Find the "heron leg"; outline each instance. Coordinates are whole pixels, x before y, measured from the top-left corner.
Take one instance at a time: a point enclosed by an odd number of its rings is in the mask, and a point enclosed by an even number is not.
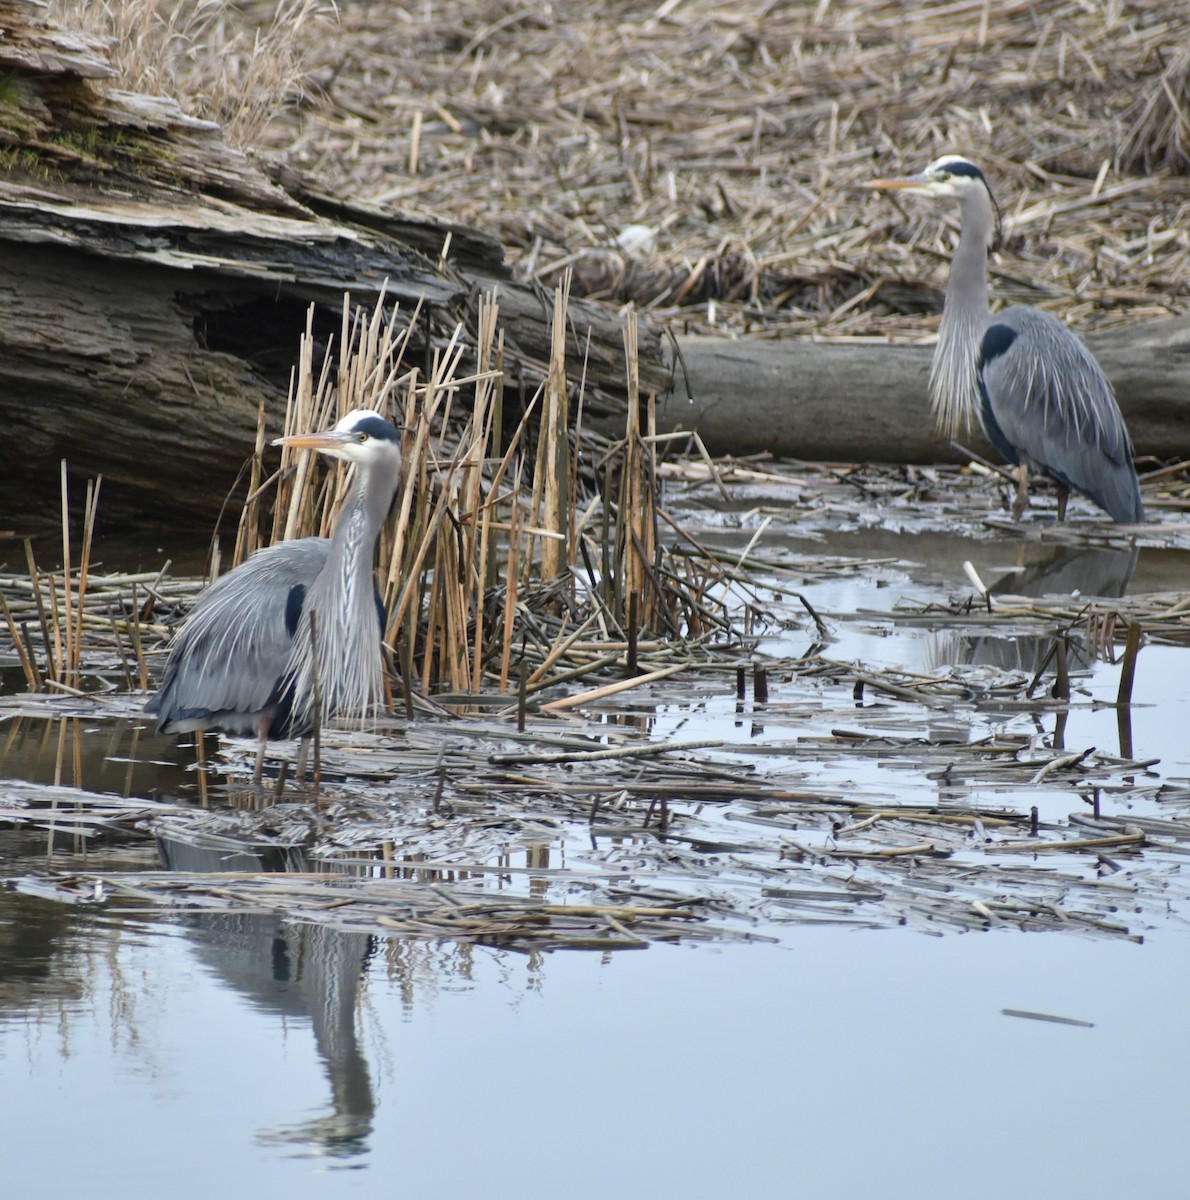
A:
[[[305,782],[311,738],[307,735],[302,737],[300,740],[297,764],[297,780],[303,783]]]
[[[1018,486],[1017,495],[1013,505],[1012,512],[1013,517],[1018,520],[1021,518],[1028,503],[1028,467],[1022,461],[1018,468]]]
[[[1066,508],[1070,493],[1069,487],[1064,484],[1059,483],[1057,486],[1057,521],[1060,523],[1065,521]]]
[[[258,727],[259,744],[253,776],[253,785],[258,788],[262,779],[263,767],[267,744],[267,738],[271,722],[269,717],[262,715]]]

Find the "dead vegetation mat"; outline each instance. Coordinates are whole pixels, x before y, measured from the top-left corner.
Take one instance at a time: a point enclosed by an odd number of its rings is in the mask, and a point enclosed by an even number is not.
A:
[[[523,276],[553,284],[569,265],[579,292],[636,305],[693,331],[850,337],[916,336],[930,329],[940,301],[958,214],[862,195],[855,186],[868,178],[921,167],[944,150],[966,153],[984,168],[1004,211],[1006,241],[995,269],[997,298],[1051,307],[1080,328],[1101,328],[1184,311],[1190,291],[1190,9],[1161,0],[1018,0],[907,6],[882,0],[790,3],[750,0],[728,6],[695,0],[583,3],[510,8],[487,0],[408,7],[385,3],[341,6],[336,20],[305,25],[305,102],[267,131],[270,145],[332,192],[473,224],[500,237]]]
[[[137,617],[149,595],[159,613],[182,612],[202,581],[162,574],[120,577],[95,566],[84,603],[84,686],[0,698],[0,750],[33,736],[57,748],[54,786],[6,782],[0,821],[43,832],[54,870],[26,876],[15,886],[75,903],[113,902],[163,913],[215,908],[266,912],[394,937],[454,938],[522,949],[637,947],[658,941],[768,939],[795,925],[906,926],[929,932],[1011,928],[1139,938],[1190,901],[1181,863],[1190,847],[1190,783],[1124,752],[1063,740],[1065,713],[1094,704],[1081,687],[1090,662],[1123,655],[1129,629],[1174,646],[1190,644],[1190,610],[1183,595],[985,597],[966,581],[931,602],[898,602],[881,611],[813,611],[798,592],[821,579],[868,578],[903,561],[797,551],[752,535],[765,521],[808,538],[880,518],[894,528],[985,524],[992,540],[1002,535],[988,508],[999,482],[960,472],[754,464],[721,469],[730,504],[694,467],[674,464],[667,500],[695,538],[683,550],[734,565],[723,601],[743,635],[694,643],[654,636],[639,639],[635,675],[624,644],[565,635],[561,616],[542,609],[517,649],[533,687],[505,693],[488,670],[475,691],[420,694],[413,719],[397,713],[367,732],[325,731],[319,790],[290,783],[280,797],[244,789],[254,745],[227,739],[201,789],[189,769],[176,796],[114,795],[88,788],[80,740],[89,726],[133,727],[132,749],[111,748],[116,761],[162,755],[144,730],[137,644],[152,676],[160,669],[169,626]],[[1053,654],[1037,665],[976,657],[915,670],[858,663],[833,645],[849,626],[906,632],[922,626],[956,637],[1065,647],[1065,696]],[[1037,514],[1017,529],[1022,542],[1051,535],[1069,560],[1090,552],[1130,557],[1113,527],[1079,519],[1057,528]],[[169,872],[88,869],[91,849],[154,838]],[[16,625],[36,629],[37,602],[26,579],[4,577],[0,586]],[[1154,526],[1153,545],[1182,545],[1181,526]],[[271,770],[292,769],[292,747],[270,747]],[[774,653],[777,641],[802,643],[801,653]]]

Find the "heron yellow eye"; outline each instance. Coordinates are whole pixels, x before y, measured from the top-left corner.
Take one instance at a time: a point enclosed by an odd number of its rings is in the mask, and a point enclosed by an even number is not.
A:
[[[369,434],[362,432],[357,434],[357,438],[358,442],[363,443],[369,441]]]

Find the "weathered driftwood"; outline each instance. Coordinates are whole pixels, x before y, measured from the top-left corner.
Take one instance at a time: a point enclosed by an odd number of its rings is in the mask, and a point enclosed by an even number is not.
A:
[[[933,430],[926,400],[930,347],[820,344],[802,341],[729,341],[705,336],[678,338],[673,390],[657,410],[660,431],[696,430],[712,454],[747,454],[762,451],[810,460],[924,463],[956,460],[956,453]],[[1190,457],[1190,317],[1181,316],[1087,339],[1114,385],[1138,455]],[[968,447],[995,458],[995,454],[980,435],[972,432]]]

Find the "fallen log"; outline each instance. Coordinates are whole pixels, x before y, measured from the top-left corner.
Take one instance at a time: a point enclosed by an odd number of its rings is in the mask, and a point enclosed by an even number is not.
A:
[[[658,431],[696,430],[711,453],[741,455],[759,452],[811,460],[922,463],[959,460],[957,453],[933,431],[926,400],[931,347],[878,344],[837,344],[800,341],[734,341],[702,336],[678,338],[669,356],[674,385],[658,405]],[[1190,458],[1190,316],[1179,316],[1086,339],[1112,381],[1138,456]],[[998,457],[980,434],[973,432],[966,445],[987,457]]]

